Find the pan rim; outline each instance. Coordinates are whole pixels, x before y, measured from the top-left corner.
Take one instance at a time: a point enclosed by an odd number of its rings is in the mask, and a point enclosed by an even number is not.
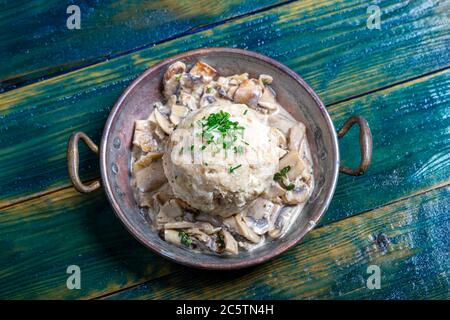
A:
[[[338,178],[340,157],[336,131],[330,116],[325,106],[319,97],[311,87],[295,72],[283,64],[273,59],[258,53],[251,51],[242,49],[222,47],[214,47],[212,48],[204,48],[187,51],[164,59],[153,65],[138,76],[123,92],[117,100],[110,112],[103,131],[100,147],[100,168],[103,187],[114,212],[121,222],[132,235],[146,247],[160,255],[174,262],[187,266],[200,269],[217,270],[231,270],[245,268],[265,262],[277,256],[290,249],[300,242],[304,237],[308,233],[312,230],[326,211],[334,194]],[[335,156],[334,166],[330,172],[331,187],[325,197],[325,200],[311,217],[309,226],[305,228],[294,238],[289,241],[283,242],[275,249],[260,256],[253,257],[244,261],[235,261],[229,260],[223,264],[204,262],[200,259],[196,260],[189,260],[182,256],[174,256],[167,253],[166,250],[148,240],[140,232],[130,221],[124,211],[115,198],[112,186],[108,178],[109,174],[107,167],[107,153],[108,147],[106,144],[109,138],[112,126],[116,117],[120,112],[124,101],[129,94],[134,90],[136,86],[150,74],[162,66],[167,65],[178,60],[193,56],[198,56],[212,52],[229,53],[247,56],[267,63],[278,69],[289,76],[306,90],[316,104],[325,120],[327,127],[326,129],[332,137],[331,154]]]

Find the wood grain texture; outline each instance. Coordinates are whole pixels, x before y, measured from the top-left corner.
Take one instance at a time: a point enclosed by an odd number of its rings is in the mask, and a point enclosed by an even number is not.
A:
[[[212,24],[241,15],[246,14],[284,2],[280,0],[265,0],[251,1],[247,0],[215,1],[196,0],[182,1],[177,0],[111,1],[78,1],[37,0],[30,2],[2,1],[2,9],[0,13],[0,26],[3,31],[0,37],[1,52],[0,61],[0,91],[13,88],[42,77],[66,71],[102,61],[125,52],[131,51],[163,41],[207,24]],[[66,21],[69,16],[66,12],[68,5],[76,4],[80,7],[81,17],[81,30],[69,30],[66,26]]]
[[[11,265],[15,268],[6,268],[0,276],[0,297],[89,298],[113,292],[159,276],[167,275],[178,267],[147,252],[119,225],[101,192],[89,195],[76,194],[71,188],[53,193],[0,210],[0,251],[9,253],[0,258],[0,265]],[[340,177],[336,194],[322,224],[328,224],[333,221],[412,193],[422,192],[424,188],[433,188],[439,181],[441,185],[450,181],[447,152],[450,141],[448,129],[449,99],[447,92],[450,85],[450,70],[381,91],[331,108],[337,123],[343,122],[349,112],[359,113],[370,119],[377,119],[374,135],[374,144],[383,151],[374,155],[373,167],[366,175],[357,179]],[[71,264],[80,264],[87,268],[84,272],[86,285],[81,292],[67,291],[64,286],[65,268]],[[342,141],[341,152],[348,152],[343,160],[350,164],[356,147],[351,131],[349,136]],[[358,220],[361,226],[353,225],[344,231],[340,229],[332,230],[338,234],[345,232],[347,241],[352,234],[351,230],[369,228],[372,216]],[[289,259],[293,251],[283,256],[280,261],[290,261],[290,269],[305,257]],[[430,230],[422,229],[421,234],[433,231],[432,237],[438,237],[441,231],[435,231],[436,225],[430,225]],[[331,246],[321,249],[324,257],[336,253]],[[312,279],[320,280],[322,266],[309,266],[318,273]],[[276,271],[282,262],[275,262],[269,265]],[[446,203],[448,193],[441,193],[440,198]],[[441,281],[435,285],[441,288],[446,288]],[[333,239],[331,231],[324,239]],[[303,270],[295,268],[295,274],[300,274]],[[394,121],[392,117],[397,114],[401,118]],[[380,218],[383,222],[392,212]],[[421,228],[429,226],[421,220]],[[317,282],[318,291],[324,283]],[[433,212],[421,214],[433,217]],[[398,285],[405,285],[400,277]],[[349,261],[355,257],[349,253]],[[430,288],[435,289],[434,284],[430,283]],[[245,278],[249,281],[253,274]]]
[[[449,44],[449,24],[444,23],[450,8],[450,2],[440,2],[428,7],[421,6],[419,2],[407,2],[389,1],[383,2],[383,31],[366,29],[366,4],[361,4],[357,1],[303,1],[293,3],[259,14],[251,16],[131,54],[18,89],[0,95],[0,164],[3,169],[0,173],[0,206],[8,205],[16,199],[23,199],[43,190],[68,186],[65,152],[68,137],[73,131],[82,130],[99,142],[99,137],[110,108],[123,90],[137,75],[159,60],[185,50],[207,46],[226,46],[246,48],[271,56],[285,63],[305,78],[328,104],[440,68],[448,64],[450,52],[446,50]],[[82,177],[91,178],[98,174],[97,160],[87,152],[81,152]]]
[[[132,283],[137,283],[167,274],[180,267],[155,255],[138,243],[123,227],[110,208],[102,191],[98,191],[88,195],[81,195],[72,188],[68,188],[0,211],[0,266],[0,299],[69,299],[95,297],[107,292],[113,292]],[[68,275],[65,271],[69,265],[78,265],[81,270],[81,290],[69,290],[66,286]]]
[[[448,299],[450,292],[450,251],[450,236],[448,232],[450,228],[450,187],[447,186],[367,213],[349,218],[312,231],[302,243],[281,256],[259,267],[235,272],[224,273],[184,270],[108,297],[114,299],[366,299]],[[373,291],[367,288],[366,283],[368,276],[367,269],[368,265],[378,265],[381,270],[381,288]]]
[[[425,77],[333,106],[328,109],[335,124],[336,128],[340,128],[348,117],[355,114],[362,115],[369,122],[373,138],[373,154],[371,166],[363,176],[357,177],[340,174],[335,194],[329,209],[320,223],[324,223],[374,208],[384,204],[427,189],[434,185],[444,183],[450,178],[450,69]],[[339,143],[342,164],[356,167],[359,163],[360,155],[359,142],[359,130],[356,125]]]

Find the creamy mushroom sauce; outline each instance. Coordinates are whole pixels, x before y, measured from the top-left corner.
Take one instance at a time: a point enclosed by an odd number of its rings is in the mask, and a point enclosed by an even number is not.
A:
[[[132,183],[137,201],[147,219],[165,241],[194,250],[225,255],[236,255],[241,250],[249,251],[261,246],[268,241],[282,237],[297,218],[311,194],[314,187],[312,162],[304,125],[296,120],[277,103],[275,93],[270,85],[274,79],[268,75],[260,75],[258,79],[249,78],[247,73],[225,77],[219,75],[213,67],[199,61],[190,69],[183,63],[178,61],[170,66],[163,77],[163,89],[164,103],[155,101],[153,111],[147,120],[136,120],[131,161]]]

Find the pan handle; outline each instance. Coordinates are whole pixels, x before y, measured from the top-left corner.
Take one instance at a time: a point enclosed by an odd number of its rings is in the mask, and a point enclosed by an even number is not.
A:
[[[361,160],[358,168],[355,169],[343,166],[340,166],[339,171],[346,174],[350,175],[357,176],[364,174],[367,170],[371,162],[372,158],[372,137],[370,129],[367,122],[363,117],[359,116],[353,116],[349,118],[338,132],[337,134],[338,138],[342,138],[353,125],[357,123],[360,128],[360,139]]]
[[[70,138],[67,151],[68,169],[69,176],[73,185],[75,189],[82,193],[88,193],[94,191],[100,187],[100,181],[98,180],[91,182],[89,185],[85,185],[81,180],[79,176],[79,157],[78,142],[80,138],[97,156],[99,152],[98,147],[85,133],[81,132],[74,132]]]

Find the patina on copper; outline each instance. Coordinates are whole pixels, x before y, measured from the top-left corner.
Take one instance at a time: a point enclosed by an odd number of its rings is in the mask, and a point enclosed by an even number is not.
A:
[[[268,57],[246,50],[216,47],[189,51],[166,59],[148,69],[133,82],[121,95],[112,109],[105,126],[100,147],[100,159],[101,179],[104,190],[117,216],[133,236],[150,249],[171,260],[188,266],[205,269],[225,270],[243,268],[262,263],[284,252],[296,244],[315,226],[326,210],[334,193],[339,170],[338,136],[328,113],[319,97],[301,77],[287,67]],[[311,149],[316,186],[302,214],[295,222],[286,235],[251,252],[243,252],[236,256],[223,256],[206,253],[198,253],[185,248],[175,246],[162,240],[149,224],[136,203],[130,183],[130,168],[132,139],[135,120],[147,118],[153,109],[152,103],[163,99],[161,92],[162,77],[168,66],[179,59],[191,67],[199,59],[213,66],[224,76],[247,72],[252,77],[257,77],[261,74],[270,74],[275,80],[272,85],[277,95],[278,101],[292,116],[307,126],[307,136]],[[360,117],[352,117],[339,132],[339,137],[343,136],[354,123],[360,123],[360,141],[362,158],[360,166],[356,169],[341,167],[342,172],[354,175],[360,175],[367,169],[371,159],[372,143],[370,131],[366,121]],[[71,139],[68,148],[68,163],[70,176],[75,187],[82,192],[88,192],[97,188],[99,184],[84,185],[78,177],[78,154],[77,143],[79,138],[86,142],[91,149],[96,152],[95,144],[82,133],[76,133]]]

